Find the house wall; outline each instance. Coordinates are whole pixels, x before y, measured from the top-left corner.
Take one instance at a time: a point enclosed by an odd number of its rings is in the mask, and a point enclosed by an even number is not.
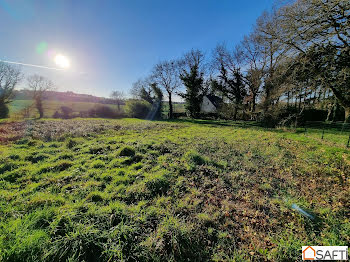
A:
[[[206,96],[204,96],[203,99],[201,106],[201,112],[204,113],[214,113],[216,112],[216,108]]]

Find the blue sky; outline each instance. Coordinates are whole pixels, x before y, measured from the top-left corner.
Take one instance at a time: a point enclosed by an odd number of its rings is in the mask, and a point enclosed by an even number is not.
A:
[[[39,1],[25,0],[21,1],[13,0],[0,0],[0,60],[5,60],[52,67],[56,67],[52,54],[61,53],[69,58],[71,66],[68,70],[59,71],[25,66],[21,66],[25,74],[37,73],[48,77],[54,81],[58,90],[90,94],[101,96],[109,96],[112,90],[121,90],[127,93],[133,83],[140,77],[146,76],[154,64],[162,60],[177,58],[192,48],[200,49],[210,56],[212,49],[219,43],[225,42],[229,46],[233,46],[241,40],[245,34],[250,32],[258,16],[264,11],[272,8],[273,0],[143,0],[46,0]],[[41,50],[37,50],[40,43],[44,43]],[[24,81],[20,86],[26,86]]]

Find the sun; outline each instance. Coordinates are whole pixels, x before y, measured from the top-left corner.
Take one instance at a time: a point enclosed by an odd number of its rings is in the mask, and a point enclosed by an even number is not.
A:
[[[66,69],[70,67],[70,63],[69,59],[65,56],[61,54],[57,54],[54,59],[57,66],[62,67],[60,68]]]

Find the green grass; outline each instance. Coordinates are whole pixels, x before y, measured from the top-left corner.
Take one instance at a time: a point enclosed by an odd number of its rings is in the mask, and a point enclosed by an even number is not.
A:
[[[90,102],[76,102],[62,101],[48,100],[44,100],[43,104],[44,110],[44,117],[52,117],[55,111],[60,111],[61,106],[67,106],[73,109],[73,113],[78,113],[81,111],[87,111],[97,106],[108,106],[114,109],[117,109],[117,105],[105,104],[96,103]],[[10,117],[17,113],[19,113],[27,107],[33,106],[34,100],[13,100],[9,105]],[[35,107],[31,107],[30,112],[30,117],[35,117],[38,113]]]
[[[238,122],[222,121],[146,121],[131,119],[112,120],[98,119],[74,119],[70,120],[41,120],[22,123],[5,123],[0,125],[1,133],[7,135],[0,145],[0,261],[295,261],[300,260],[302,245],[348,245],[350,241],[349,201],[350,197],[350,150],[346,148],[343,139],[345,134],[333,133],[330,140],[321,140],[321,131],[314,130],[305,134],[299,130],[266,129]],[[311,220],[292,209],[294,203],[313,215],[315,219]]]

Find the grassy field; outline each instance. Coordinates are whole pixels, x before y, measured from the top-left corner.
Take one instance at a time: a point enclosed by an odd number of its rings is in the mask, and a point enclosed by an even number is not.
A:
[[[44,100],[43,104],[44,108],[44,117],[52,117],[55,111],[60,111],[60,106],[67,106],[73,109],[73,113],[78,113],[81,111],[87,111],[97,106],[108,106],[117,109],[117,105],[105,104],[96,103],[88,102],[76,102],[48,100]],[[9,105],[10,117],[21,112],[24,108],[32,106],[34,102],[33,100],[13,100]],[[34,106],[30,110],[30,116],[35,117],[38,113]]]
[[[7,261],[297,261],[301,260],[301,245],[348,245],[350,241],[350,180],[350,151],[345,145],[346,135],[334,133],[332,140],[321,140],[320,130],[304,133],[299,130],[267,129],[226,121],[170,121],[154,122],[131,119],[114,120],[92,119],[74,119],[70,120],[47,120],[6,123],[0,124],[0,185],[0,260]],[[304,216],[295,209],[296,205],[306,211],[310,216]]]

